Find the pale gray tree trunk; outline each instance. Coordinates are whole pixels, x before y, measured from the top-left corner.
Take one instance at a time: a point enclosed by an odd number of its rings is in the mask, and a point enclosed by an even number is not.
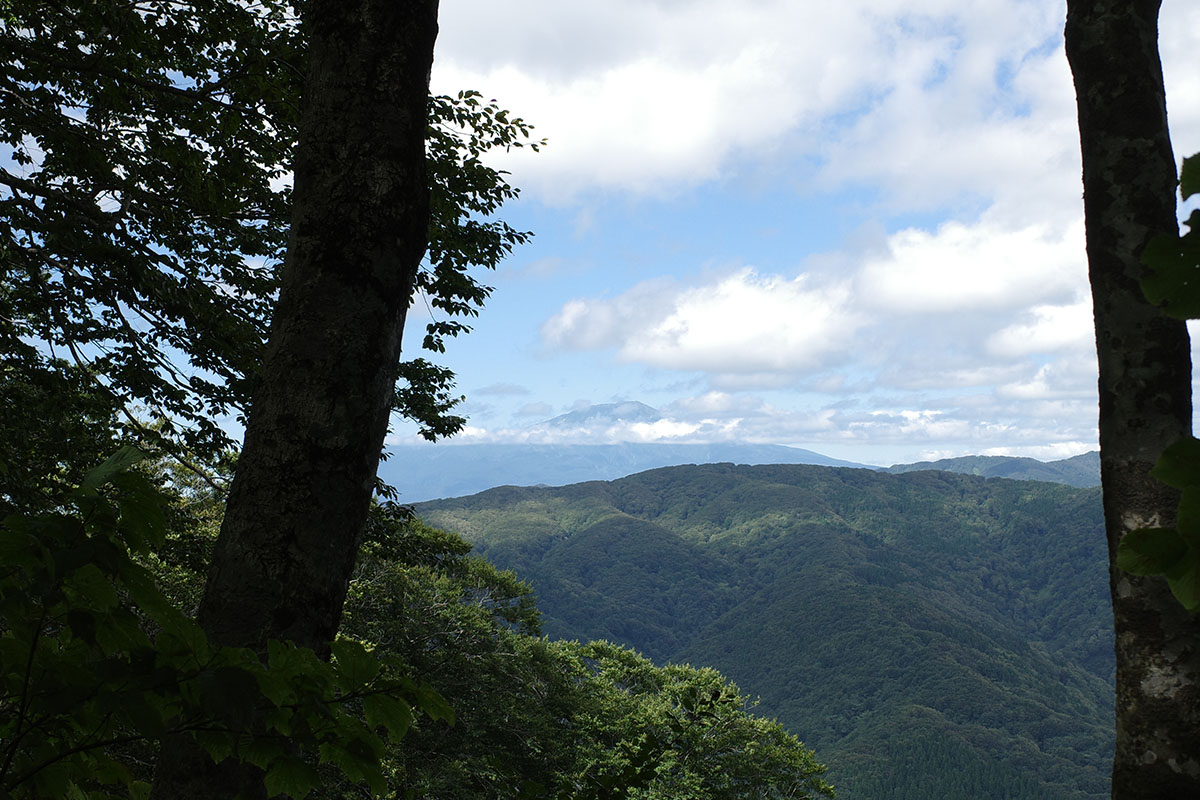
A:
[[[397,375],[402,330],[416,272],[427,246],[429,203],[424,147],[429,76],[436,33],[437,0],[309,0],[305,11],[309,48],[295,167],[292,227],[280,294],[199,618],[214,643],[264,650],[268,639],[281,639],[324,652],[335,633],[368,510]],[[229,798],[254,777],[234,769],[213,769],[195,749],[178,742],[165,749],[153,790],[155,798]]]
[[[1200,624],[1179,605],[1161,577],[1135,577],[1118,569],[1114,562],[1117,543],[1135,528],[1173,525],[1178,496],[1148,473],[1165,447],[1191,431],[1190,357],[1185,323],[1167,317],[1144,300],[1138,281],[1144,273],[1139,256],[1153,234],[1176,231],[1176,166],[1168,136],[1164,87],[1157,45],[1158,0],[1067,0],[1066,47],[1075,82],[1081,136],[1088,261],[1095,313],[1099,376],[1101,464],[1116,642],[1116,740],[1112,796],[1119,799],[1200,797]]]

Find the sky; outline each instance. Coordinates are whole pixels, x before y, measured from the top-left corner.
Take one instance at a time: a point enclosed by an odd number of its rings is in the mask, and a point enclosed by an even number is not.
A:
[[[456,371],[468,427],[443,444],[495,442],[575,443],[740,441],[798,446],[857,462],[880,465],[970,454],[1018,455],[1050,460],[1096,449],[1096,366],[1086,268],[1074,90],[1062,46],[1063,0],[840,0],[822,3],[788,0],[456,0],[443,2],[431,89],[439,94],[474,88],[532,124],[547,146],[493,157],[523,194],[499,216],[535,237],[482,279],[495,289],[471,333],[451,342],[440,362]],[[1165,0],[1159,30],[1176,160],[1200,150],[1200,3]],[[564,433],[534,423],[590,404],[641,401],[662,411],[660,422],[618,423]],[[406,357],[414,357],[428,314],[418,302],[409,316]],[[398,421],[389,441],[396,446],[417,442],[415,426]]]

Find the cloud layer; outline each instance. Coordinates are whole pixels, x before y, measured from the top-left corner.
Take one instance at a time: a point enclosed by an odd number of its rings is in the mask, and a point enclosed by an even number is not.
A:
[[[1061,48],[1062,0],[845,0],[831,4],[780,0],[621,0],[600,4],[521,0],[499,4],[479,0],[443,7],[434,90],[479,89],[533,122],[551,144],[541,155],[517,152],[499,160],[530,199],[561,214],[575,236],[596,234],[598,198],[636,198],[652,215],[657,203],[704,186],[727,191],[748,175],[777,191],[846,204],[874,234],[866,247],[850,241],[834,252],[814,252],[799,240],[788,264],[747,253],[732,266],[650,270],[637,281],[568,292],[548,317],[533,321],[544,365],[584,363],[613,373],[611,390],[590,400],[644,399],[664,409],[664,420],[573,432],[576,441],[704,441],[732,439],[813,445],[852,457],[867,445],[930,457],[976,452],[1060,457],[1095,447],[1095,369],[1083,231],[1073,85]],[[1200,149],[1200,73],[1193,65],[1200,38],[1200,5],[1174,2],[1163,9],[1161,43],[1177,157]],[[490,403],[511,397],[510,415],[477,418],[465,438],[521,440],[566,436],[527,427],[536,416],[567,407],[562,395],[533,385],[523,396],[501,382],[483,389]],[[574,257],[566,245],[528,265],[528,274],[570,274]]]

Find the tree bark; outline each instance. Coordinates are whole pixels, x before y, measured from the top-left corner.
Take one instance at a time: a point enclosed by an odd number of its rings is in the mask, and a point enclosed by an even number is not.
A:
[[[1139,255],[1156,233],[1176,232],[1176,166],[1168,134],[1164,87],[1157,45],[1158,0],[1067,0],[1066,49],[1076,87],[1082,153],[1087,249],[1094,307],[1099,373],[1099,423],[1102,478],[1116,641],[1116,737],[1112,798],[1200,798],[1200,624],[1174,599],[1162,577],[1135,577],[1115,567],[1116,548],[1123,535],[1139,527],[1174,526],[1178,494],[1153,478],[1149,472],[1166,446],[1191,432],[1191,377],[1189,341],[1185,323],[1167,317],[1145,300],[1138,283],[1144,272]]]
[[[426,249],[429,224],[429,193],[425,162],[426,111],[438,0],[309,0],[303,22],[308,28],[309,51],[294,171],[293,217],[281,289],[237,467],[198,619],[213,643],[265,651],[269,639],[288,640],[325,654],[337,628],[369,505],[394,391],[404,322],[416,272]],[[208,760],[180,752],[178,743],[165,749],[153,790],[156,798],[223,798],[248,788],[241,770],[214,768]]]

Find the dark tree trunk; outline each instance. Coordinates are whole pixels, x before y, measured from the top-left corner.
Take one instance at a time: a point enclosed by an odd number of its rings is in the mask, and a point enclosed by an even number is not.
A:
[[[282,639],[323,652],[335,634],[369,506],[396,379],[402,331],[416,271],[427,246],[429,203],[424,149],[429,75],[437,26],[437,0],[309,0],[304,21],[308,28],[309,52],[295,167],[293,219],[281,290],[237,468],[198,619],[214,643],[264,650],[269,639]],[[164,752],[154,789],[156,798],[223,798],[244,787],[235,773],[206,767],[178,742]]]
[[[1163,79],[1157,46],[1158,0],[1067,0],[1066,47],[1076,86],[1082,153],[1088,261],[1094,305],[1099,372],[1101,464],[1116,642],[1116,736],[1112,796],[1119,799],[1200,797],[1200,624],[1174,599],[1162,577],[1133,577],[1113,564],[1117,543],[1135,528],[1173,525],[1178,495],[1148,474],[1164,448],[1191,430],[1190,359],[1188,335],[1184,323],[1167,317],[1145,301],[1138,282],[1143,273],[1139,255],[1154,234],[1176,231],[1176,166],[1168,136]]]

